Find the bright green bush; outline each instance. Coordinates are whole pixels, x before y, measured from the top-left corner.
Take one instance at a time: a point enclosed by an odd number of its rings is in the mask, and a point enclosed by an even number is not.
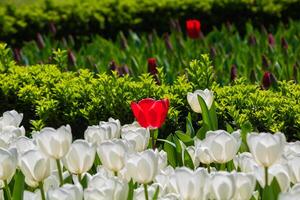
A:
[[[39,129],[44,126],[50,126],[57,127],[66,123],[70,124],[76,137],[80,137],[88,124],[95,124],[102,120],[106,120],[110,117],[119,118],[123,124],[133,122],[133,116],[130,109],[130,102],[148,97],[152,97],[157,99],[165,97],[170,98],[171,106],[167,121],[160,134],[166,136],[178,129],[185,127],[185,119],[191,110],[187,103],[186,96],[187,92],[197,89],[204,89],[207,85],[201,82],[195,83],[189,82],[197,79],[180,75],[172,85],[166,84],[163,73],[160,69],[161,85],[157,85],[152,77],[147,74],[141,75],[137,81],[128,76],[120,77],[115,75],[99,74],[92,73],[87,70],[80,70],[76,72],[62,72],[54,65],[38,65],[26,67],[15,66],[9,68],[7,72],[0,73],[0,113],[13,108],[24,113],[24,124],[26,128]],[[270,90],[261,90],[259,86],[248,84],[245,80],[240,79],[235,82],[235,85],[222,87],[215,84],[209,85],[215,93],[219,123],[219,128],[225,128],[229,126],[240,128],[251,123],[252,130],[267,131],[283,131],[291,139],[299,137],[300,129],[300,108],[299,104],[300,94],[300,86],[291,82],[279,82],[277,87]],[[200,67],[208,67],[209,63],[203,59],[196,68],[194,62],[189,70],[197,73]],[[193,123],[197,126],[197,115],[193,113]]]
[[[223,22],[232,21],[240,25],[251,18],[258,23],[274,23],[280,19],[295,18],[299,17],[298,13],[300,4],[300,0],[263,0],[259,1],[241,0],[160,0],[124,0],[120,1],[114,0],[87,0],[83,1],[79,0],[39,0],[35,1],[29,0],[22,1],[18,0],[13,1],[3,1],[0,5],[0,38],[6,40],[16,41],[16,39],[34,37],[37,32],[48,30],[49,22],[55,22],[59,33],[65,35],[70,33],[75,34],[89,34],[92,32],[101,32],[107,36],[115,35],[116,31],[131,28],[148,31],[155,27],[159,30],[166,31],[167,25],[171,18],[178,18],[182,19],[189,18],[201,18],[207,26],[217,25]]]

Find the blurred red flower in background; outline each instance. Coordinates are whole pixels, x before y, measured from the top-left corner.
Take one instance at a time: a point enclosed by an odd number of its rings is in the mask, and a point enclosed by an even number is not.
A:
[[[187,20],[186,23],[186,29],[188,36],[189,37],[193,39],[196,39],[200,37],[201,24],[199,20],[193,19],[191,20]]]
[[[155,100],[151,98],[145,98],[138,102],[139,103],[133,102],[131,104],[131,108],[133,113],[135,117],[138,122],[142,127],[147,128],[155,129],[161,127],[165,120],[168,112],[169,106],[169,99]]]

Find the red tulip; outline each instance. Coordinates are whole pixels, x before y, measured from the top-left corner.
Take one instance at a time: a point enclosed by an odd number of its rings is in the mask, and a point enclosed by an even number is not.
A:
[[[262,83],[264,89],[266,89],[270,88],[271,84],[272,84],[271,73],[269,72],[265,72],[263,76]]]
[[[145,98],[147,99],[143,99],[137,103],[136,102],[132,102],[131,104],[131,108],[134,115],[138,122],[142,127],[147,128],[155,129],[161,127],[165,120],[168,112],[169,104],[169,100],[167,99],[159,100],[155,100],[151,98]]]
[[[157,74],[158,73],[157,68],[157,63],[155,58],[148,58],[148,72],[153,75]]]
[[[186,28],[188,36],[193,39],[196,39],[200,37],[200,30],[201,24],[199,20],[187,20],[186,23]]]

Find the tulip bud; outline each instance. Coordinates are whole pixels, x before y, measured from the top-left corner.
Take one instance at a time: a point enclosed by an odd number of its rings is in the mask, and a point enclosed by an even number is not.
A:
[[[262,84],[263,88],[263,89],[267,89],[270,88],[270,87],[272,83],[271,77],[271,73],[269,72],[265,72],[263,76]]]
[[[190,37],[192,39],[196,39],[200,38],[200,32],[201,24],[199,20],[187,20],[186,23],[186,30],[189,38]]]
[[[148,58],[148,72],[152,75],[154,75],[158,73],[157,68],[157,63],[155,58]]]
[[[269,133],[251,133],[247,135],[247,142],[249,149],[257,163],[265,167],[269,167],[274,164],[277,160],[279,160],[283,152],[286,140],[285,135],[281,133],[277,133],[273,134]]]
[[[70,65],[75,66],[76,66],[76,58],[73,52],[71,52],[73,51],[69,49],[68,52],[68,60]]]
[[[269,46],[273,48],[275,45],[275,39],[273,35],[274,34],[269,33],[268,36],[268,42]]]
[[[289,49],[288,48],[288,43],[284,37],[281,37],[281,47],[285,50]]]
[[[56,27],[54,22],[50,22],[49,25],[50,33],[51,31],[52,35],[56,35],[57,31]]]
[[[267,56],[263,54],[262,57],[262,66],[264,70],[267,70],[269,67],[269,61],[267,57],[265,57]]]
[[[257,42],[256,39],[255,35],[251,34],[248,38],[248,44],[252,46],[255,46]]]
[[[84,140],[77,140],[72,143],[72,144],[68,152],[62,160],[64,165],[71,173],[76,174],[82,174],[88,171],[92,167],[95,157],[96,151],[94,147],[86,141]]]
[[[68,151],[71,145],[72,141],[72,136],[71,129],[69,125],[65,126],[62,126],[56,130],[52,128],[47,127],[42,129],[36,136],[36,140],[37,144],[42,151],[48,156],[54,159],[61,159]]]
[[[168,34],[166,33],[165,32],[164,36],[163,36],[166,48],[170,51],[173,51],[173,46],[171,42]]]
[[[141,184],[146,184],[152,182],[155,176],[157,175],[158,171],[158,158],[156,153],[152,150],[149,149],[139,153],[129,155],[127,159],[126,160],[126,168],[128,171],[128,173],[133,180]],[[143,166],[143,170],[141,170],[140,166]]]
[[[37,33],[36,36],[36,42],[40,50],[46,47],[45,46],[44,40],[41,34],[39,33]]]
[[[237,68],[235,64],[233,64],[231,68],[230,79],[231,81],[235,81],[233,80],[237,79]]]
[[[30,150],[21,155],[20,162],[20,168],[22,172],[25,176],[25,179],[26,183],[30,185],[35,186],[37,185],[37,183],[43,182],[46,178],[50,176],[50,159],[45,155],[41,152],[37,150]]]
[[[18,63],[21,63],[22,59],[21,50],[20,48],[14,48],[13,51],[14,60]]]
[[[187,100],[193,111],[197,113],[202,113],[200,105],[198,100],[198,96],[201,96],[204,100],[208,108],[209,109],[210,109],[213,103],[214,97],[213,92],[207,89],[203,90],[205,91],[201,90],[197,90],[193,92],[195,93],[188,92],[187,96]]]
[[[116,71],[118,67],[116,63],[114,63],[116,62],[112,60],[109,64],[109,69],[112,71]]]

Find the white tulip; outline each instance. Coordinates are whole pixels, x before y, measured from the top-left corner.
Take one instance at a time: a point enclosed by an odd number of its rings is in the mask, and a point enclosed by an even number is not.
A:
[[[69,150],[62,160],[64,165],[71,173],[76,174],[82,174],[86,172],[92,167],[95,157],[96,151],[93,145],[84,140],[75,140],[71,145],[71,146]]]
[[[295,191],[297,192],[292,192],[280,193],[278,199],[279,200],[299,200],[300,198],[300,191]]]
[[[191,169],[184,167],[179,168],[175,169],[175,173],[173,176],[175,177],[178,193],[183,200],[202,199],[206,196],[205,195],[204,187],[206,183],[208,176],[206,169],[202,168],[198,168],[197,170],[193,171]]]
[[[157,199],[160,200],[181,200],[180,197],[181,196],[175,193],[169,193],[167,194],[162,196]]]
[[[167,167],[168,164],[167,153],[163,150],[158,151],[158,149],[155,149],[155,153],[157,154],[158,160],[158,170],[162,170]]]
[[[37,190],[34,192],[32,192],[25,190],[23,194],[23,200],[39,200],[43,199],[41,198],[41,194],[39,190]]]
[[[152,150],[148,149],[140,153],[137,153],[129,155],[125,164],[128,171],[128,173],[133,180],[137,182],[142,184],[146,184],[152,181],[157,174],[158,172],[158,157],[156,153]]]
[[[121,134],[122,138],[125,139],[130,142],[133,143],[133,147],[134,146],[136,151],[140,152],[146,149],[148,145],[150,137],[150,134],[149,129],[144,128],[140,127],[138,128],[137,128],[125,131],[123,131],[127,129],[122,129]]]
[[[16,139],[10,144],[10,148],[16,148],[17,150],[18,155],[20,155],[30,150],[36,149],[37,147],[32,139],[28,138],[24,136],[21,136]]]
[[[126,124],[121,127],[121,134],[124,134],[122,133],[127,132],[131,130],[135,131],[137,129],[142,128],[137,121],[135,121],[131,124]]]
[[[295,184],[299,182],[300,182],[300,156],[298,156],[293,158],[292,158],[288,160],[288,165],[290,173],[291,180],[293,184]]]
[[[269,133],[251,133],[247,135],[247,142],[249,149],[257,163],[265,167],[269,167],[274,164],[277,160],[279,160],[283,152],[284,147],[286,139],[284,134],[280,133],[273,134]]]
[[[0,133],[2,129],[2,128],[6,126],[8,126],[19,127],[19,126],[21,123],[23,118],[23,114],[21,112],[20,114],[14,110],[10,111],[7,111],[3,113],[3,117],[0,118]]]
[[[4,200],[4,197],[3,190],[0,190],[0,200]]]
[[[82,200],[83,198],[82,186],[76,185],[66,184],[61,187],[56,189],[50,189],[47,193],[47,200]]]
[[[284,156],[291,159],[292,158],[298,156],[300,156],[300,141],[295,141],[297,142],[291,142],[286,144],[284,148]]]
[[[43,181],[49,176],[50,176],[50,161],[48,157],[41,152],[37,150],[30,150],[21,155],[20,162],[20,168],[22,172],[25,176],[26,183],[30,182],[31,184],[29,185],[37,185],[33,183],[39,183]]]
[[[65,126],[62,126],[56,130],[52,128],[48,128],[48,127],[44,128],[35,136],[38,147],[47,155],[52,158],[57,160],[62,158],[68,151],[71,145],[72,141],[72,136],[71,129],[69,125]]]
[[[96,200],[100,199],[115,200],[126,200],[128,195],[129,187],[128,188],[128,183],[115,177],[107,177],[100,175],[102,174],[98,174],[94,176],[91,179],[88,184],[88,188],[84,191],[84,199],[87,200]]]
[[[190,156],[193,162],[193,164],[195,168],[199,166],[200,164],[200,160],[198,159],[198,155],[196,155],[196,150],[194,146],[188,146],[186,149]]]
[[[1,180],[9,182],[15,173],[17,165],[17,153],[16,149],[11,149],[5,150],[7,149],[0,148],[0,180]]]
[[[269,175],[268,181],[268,185],[271,185],[273,178],[277,178],[276,179],[279,185],[282,192],[286,192],[289,189],[290,181],[289,171],[287,166],[283,164],[276,164],[272,166],[271,166],[268,171],[268,177]]]
[[[103,122],[102,120],[98,126],[88,126],[88,127],[84,134],[84,138],[89,142],[95,144],[100,144],[105,141],[115,138],[120,138],[120,131],[121,127],[120,122],[119,120],[115,120],[111,118],[110,118],[108,122]]]
[[[201,141],[202,140],[196,139],[195,142],[195,164],[199,162],[198,161],[204,164],[209,164],[213,162],[214,161],[211,155],[210,154],[209,150],[211,141],[212,138],[208,137]]]
[[[201,90],[196,90],[194,93],[188,92],[187,96],[187,100],[193,111],[197,113],[202,113],[200,105],[198,100],[198,96],[201,96],[205,102],[209,110],[211,107],[214,99],[213,92],[207,89],[203,90],[205,91]]]
[[[177,188],[176,183],[175,176],[172,176],[175,174],[175,170],[170,166],[167,166],[167,167],[161,170],[160,171],[156,176],[154,180],[154,182],[159,184],[163,189],[165,192],[166,193],[177,193]],[[173,179],[172,181],[170,180]]]
[[[0,133],[0,147],[7,148],[8,148],[11,143],[19,137],[23,136],[25,135],[25,131],[24,127],[19,128],[11,126],[5,126]]]
[[[251,153],[247,152],[243,152],[235,156],[235,158],[233,160],[234,165],[236,170],[240,169],[241,171],[246,173],[250,172],[254,172],[255,168],[256,170],[259,166],[255,161]]]
[[[237,152],[238,152],[241,142],[240,134],[239,131],[235,132],[231,134],[223,130],[218,130],[216,131],[208,131],[205,139],[208,146],[207,150],[214,161],[218,163],[225,163],[233,159]],[[201,161],[201,157],[199,155],[200,159]]]
[[[254,175],[249,173],[244,173],[240,172],[242,173],[234,173],[236,190],[233,200],[249,200],[251,197],[254,191],[256,184],[256,180]]]
[[[117,172],[123,168],[124,167],[125,157],[125,153],[128,151],[129,147],[121,139],[114,139],[114,140],[102,142],[97,148],[97,152],[102,163],[104,167],[112,171]]]
[[[221,200],[230,200],[234,197],[235,193],[236,187],[235,179],[233,174],[223,171],[222,172],[218,172],[214,173],[210,179],[210,194],[212,198],[212,199]]]

